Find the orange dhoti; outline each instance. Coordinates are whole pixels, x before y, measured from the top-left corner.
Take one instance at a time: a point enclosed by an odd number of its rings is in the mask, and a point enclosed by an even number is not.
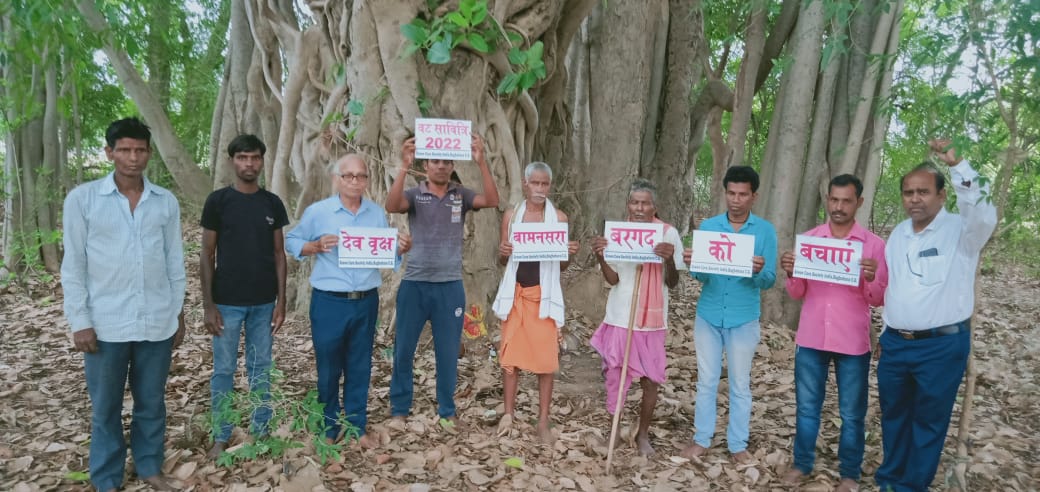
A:
[[[551,318],[539,319],[539,312],[541,293],[540,286],[522,287],[517,283],[514,297],[514,303],[508,317],[502,324],[502,332],[499,353],[500,363],[504,370],[508,372],[518,369],[538,374],[551,374],[558,370],[559,365],[558,356],[559,349],[558,332],[555,321]]]

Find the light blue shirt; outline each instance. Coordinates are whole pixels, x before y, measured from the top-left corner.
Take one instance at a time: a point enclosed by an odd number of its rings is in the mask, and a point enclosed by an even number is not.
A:
[[[760,318],[761,305],[760,292],[773,286],[776,277],[777,237],[774,226],[765,219],[750,213],[747,222],[737,232],[732,228],[725,213],[705,220],[700,226],[701,230],[755,235],[754,255],[764,257],[764,264],[762,269],[748,278],[716,274],[690,273],[703,284],[697,307],[697,315],[715,327],[726,328],[733,328]]]
[[[356,213],[344,208],[338,194],[312,204],[306,209],[298,225],[288,232],[285,240],[286,250],[298,260],[304,259],[301,253],[305,243],[316,240],[327,234],[338,234],[340,229],[347,227],[368,227],[383,228],[388,227],[385,211],[373,201],[363,198],[361,205]],[[339,292],[366,291],[380,286],[382,279],[378,268],[339,268],[338,263],[338,251],[334,249],[329,252],[314,255],[316,259],[310,278],[310,283],[313,288],[326,291]]]
[[[73,332],[93,327],[99,340],[107,342],[160,341],[173,336],[178,326],[177,316],[182,310],[185,291],[185,275],[179,205],[170,191],[144,180],[144,191],[132,214],[129,200],[116,189],[113,173],[103,178],[74,188],[65,199],[63,215],[63,236],[64,256],[61,268],[61,279],[64,292],[64,311]]]

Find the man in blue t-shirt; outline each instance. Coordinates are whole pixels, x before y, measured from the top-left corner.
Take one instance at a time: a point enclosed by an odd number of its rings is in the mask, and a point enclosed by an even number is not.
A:
[[[207,456],[214,460],[225,450],[232,431],[232,425],[227,418],[241,334],[245,334],[246,365],[251,393],[260,395],[263,402],[269,398],[269,375],[272,365],[272,337],[284,322],[286,265],[282,228],[289,223],[285,207],[276,195],[261,188],[259,183],[266,146],[255,135],[240,135],[231,141],[228,147],[229,162],[235,172],[234,182],[229,186],[215,191],[208,196],[203,209],[201,221],[203,232],[200,266],[204,311],[204,324],[212,339],[214,369],[211,379],[211,386],[214,444]],[[252,432],[257,435],[265,435],[272,410],[261,404],[252,413]]]
[[[774,284],[776,276],[777,238],[774,226],[764,219],[751,213],[759,185],[759,175],[749,166],[735,166],[728,169],[723,181],[727,212],[701,222],[700,230],[754,235],[752,277],[740,277],[717,274],[692,273],[693,277],[702,283],[702,290],[698,301],[694,329],[694,340],[698,370],[693,443],[684,449],[680,455],[687,458],[700,457],[708,451],[715,431],[717,393],[724,353],[727,361],[729,394],[729,420],[727,430],[727,444],[734,460],[744,465],[753,459],[747,449],[752,403],[750,385],[752,362],[760,336],[760,293]],[[684,251],[684,260],[690,265],[692,250]]]
[[[413,363],[419,337],[426,322],[430,321],[436,361],[436,393],[439,417],[456,422],[454,396],[457,380],[457,361],[461,340],[465,295],[462,279],[462,248],[464,215],[471,210],[497,207],[499,200],[497,189],[485,158],[483,139],[474,134],[472,146],[472,158],[481,171],[483,192],[479,194],[451,181],[455,161],[430,159],[423,162],[427,180],[421,181],[417,187],[404,190],[405,179],[415,159],[415,138],[406,139],[402,147],[402,165],[386,199],[385,209],[391,213],[407,213],[413,242],[405,274],[399,288],[396,303],[396,329],[393,366],[389,397],[392,417],[403,418],[410,414],[414,392]]]

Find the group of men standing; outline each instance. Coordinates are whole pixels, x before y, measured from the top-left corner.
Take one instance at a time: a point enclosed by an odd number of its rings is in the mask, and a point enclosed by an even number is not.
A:
[[[233,428],[226,418],[242,334],[250,392],[268,398],[272,340],[285,320],[286,252],[301,260],[312,257],[310,316],[319,400],[324,406],[327,440],[344,438],[343,419],[350,423],[348,438],[367,448],[380,445],[365,429],[381,275],[376,268],[341,268],[337,261],[338,231],[352,227],[388,227],[386,212],[407,214],[410,233],[397,236],[397,262],[410,253],[398,293],[393,369],[390,386],[391,418],[402,419],[412,412],[413,363],[420,334],[429,321],[435,354],[437,411],[443,426],[456,426],[455,392],[465,297],[462,282],[463,228],[467,212],[499,206],[498,192],[486,160],[483,139],[473,136],[472,154],[483,179],[480,194],[453,181],[454,161],[424,160],[424,180],[407,191],[404,183],[416,157],[412,138],[402,145],[402,165],[382,207],[364,197],[371,174],[362,156],[349,153],[327,166],[334,194],[309,206],[283,240],[289,218],[279,197],[259,187],[266,147],[253,135],[241,135],[227,146],[235,182],[210,194],[203,210],[200,264],[205,328],[212,338],[214,368],[211,380],[214,431],[213,459],[225,450]],[[834,361],[842,422],[839,454],[842,490],[857,490],[863,453],[871,345],[870,306],[885,305],[883,330],[877,350],[884,456],[875,481],[894,490],[925,490],[934,477],[969,348],[975,265],[995,223],[995,212],[969,163],[958,158],[948,141],[932,141],[931,148],[951,169],[960,215],[945,211],[945,177],[935,166],[922,164],[901,179],[903,203],[910,218],[894,229],[887,244],[855,222],[863,187],[856,177],[842,174],[829,183],[826,206],[828,222],[805,233],[810,236],[855,240],[864,243],[859,286],[842,286],[794,277],[794,254],[786,251],[779,260],[789,295],[803,300],[795,360],[797,418],[793,466],[783,480],[795,484],[811,472],[829,366]],[[173,349],[183,340],[184,267],[179,208],[173,195],[143,176],[150,153],[150,131],[139,119],[112,122],[106,133],[106,155],[115,164],[112,174],[74,189],[65,200],[63,281],[66,311],[77,350],[82,351],[91,409],[90,480],[101,491],[122,486],[127,448],[120,410],[127,381],[134,399],[130,443],[138,476],[158,490],[173,489],[160,474],[165,433],[165,385]],[[693,329],[698,371],[693,440],[680,454],[692,459],[708,453],[715,432],[717,392],[725,357],[729,391],[728,449],[737,463],[753,461],[748,445],[752,409],[751,368],[760,335],[760,293],[776,282],[777,238],[773,225],[752,213],[760,178],[751,167],[731,167],[723,180],[727,212],[703,221],[699,229],[755,236],[752,276],[691,273],[702,286]],[[509,236],[512,225],[525,222],[565,223],[568,217],[549,200],[553,170],[537,161],[524,168],[524,200],[504,213],[497,259],[505,270],[492,310],[503,320],[499,354],[503,374],[505,409],[498,432],[512,428],[519,370],[536,373],[539,386],[538,437],[552,441],[550,407],[565,309],[559,274],[568,261],[516,262]],[[610,290],[604,320],[589,342],[602,357],[609,414],[619,412],[618,399],[637,378],[643,391],[635,440],[640,454],[653,454],[649,430],[660,384],[665,382],[669,292],[692,257],[675,228],[663,223],[663,240],[653,248],[661,262],[641,264],[605,261],[606,238],[592,238],[591,247]],[[655,185],[637,178],[627,194],[627,221],[660,222]],[[266,435],[270,411],[263,404],[252,414],[252,434]],[[578,241],[568,242],[568,255],[578,252]]]

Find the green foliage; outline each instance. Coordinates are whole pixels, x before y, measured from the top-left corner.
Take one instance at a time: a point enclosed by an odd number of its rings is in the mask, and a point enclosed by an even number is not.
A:
[[[339,459],[343,444],[327,443],[325,435],[328,428],[323,415],[324,405],[319,402],[316,389],[309,391],[301,402],[282,389],[284,374],[273,366],[268,374],[269,388],[269,398],[265,399],[262,392],[238,393],[229,393],[211,413],[211,439],[220,432],[220,422],[228,422],[235,426],[247,424],[255,411],[266,408],[272,412],[267,425],[267,431],[256,437],[253,441],[237,447],[232,451],[224,451],[217,461],[218,465],[229,467],[236,463],[263,458],[277,459],[290,449],[304,447],[305,440],[311,440],[321,463]],[[337,424],[346,431],[345,440],[355,439],[359,437],[358,429],[353,426],[341,415]]]
[[[432,64],[447,64],[452,60],[452,51],[462,44],[481,54],[489,54],[499,49],[503,41],[502,29],[488,11],[487,0],[461,0],[457,9],[429,19],[417,17],[400,28],[406,42],[402,56],[408,57],[419,51],[423,52],[427,61]],[[502,78],[495,91],[500,94],[516,94],[534,87],[538,82],[546,77],[547,71],[543,60],[544,46],[540,40],[525,49],[520,48],[523,38],[515,33],[510,33],[505,39],[511,71]],[[420,94],[419,105],[424,115],[429,109],[429,105],[423,106],[424,94]],[[433,12],[440,2],[428,2],[429,11]]]

